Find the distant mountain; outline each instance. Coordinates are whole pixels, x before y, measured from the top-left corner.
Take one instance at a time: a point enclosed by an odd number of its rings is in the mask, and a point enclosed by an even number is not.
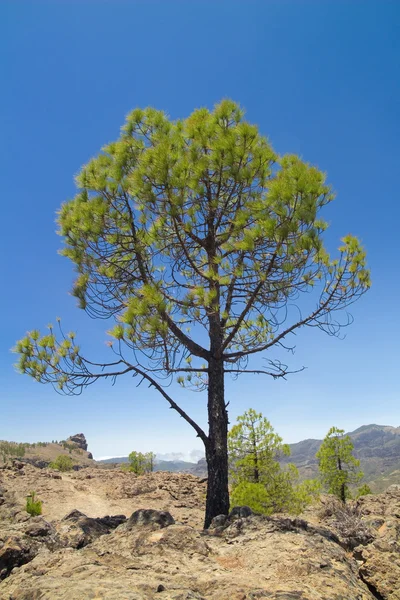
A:
[[[363,426],[348,434],[352,438],[354,445],[354,454],[360,460],[361,468],[364,473],[364,482],[368,483],[374,492],[381,492],[393,483],[400,483],[400,427],[395,427],[372,424]],[[309,439],[290,445],[291,455],[281,462],[286,463],[290,462],[296,464],[302,478],[314,478],[318,473],[318,465],[315,455],[323,440]]]
[[[197,462],[197,464],[193,466],[190,470],[191,473],[198,476],[202,478],[207,477],[207,464],[206,459],[207,458],[203,457]]]
[[[112,457],[106,459],[96,460],[97,463],[110,464],[114,464],[125,463],[129,462],[128,459],[128,457]]]

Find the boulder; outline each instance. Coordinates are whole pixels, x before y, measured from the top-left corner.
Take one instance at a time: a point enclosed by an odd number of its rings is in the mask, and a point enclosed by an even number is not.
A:
[[[225,529],[230,526],[233,522],[245,518],[249,517],[254,514],[251,508],[247,506],[235,506],[228,515],[219,515],[213,518],[211,523],[210,528],[212,535],[219,534]],[[207,534],[207,530],[203,533]]]
[[[63,546],[78,549],[86,546],[102,535],[107,535],[114,529],[126,521],[125,515],[106,516],[101,518],[92,518],[87,516],[80,511],[75,509],[66,515],[61,521],[54,524],[56,531]]]
[[[39,546],[35,543],[21,537],[10,536],[3,545],[0,545],[0,580],[5,579],[10,574],[13,569],[29,562],[37,555]]]
[[[214,528],[226,526],[229,524],[229,517],[226,515],[220,514],[222,515],[218,515],[212,519],[211,525],[210,528]]]
[[[25,529],[25,534],[31,537],[43,537],[48,536],[54,532],[54,530],[50,523],[49,523],[42,518],[43,517],[34,517],[29,520],[27,527]]]
[[[161,528],[167,527],[175,523],[174,519],[169,512],[156,510],[152,509],[139,509],[133,513],[127,522],[126,527],[128,530],[133,528],[135,526],[142,526],[155,525]]]
[[[249,506],[234,506],[229,514],[229,518],[231,521],[237,519],[242,518],[246,518],[254,514],[252,510]]]

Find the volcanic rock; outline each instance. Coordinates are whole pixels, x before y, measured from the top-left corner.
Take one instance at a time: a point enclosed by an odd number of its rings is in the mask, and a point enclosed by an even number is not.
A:
[[[75,444],[81,449],[85,451],[87,451],[88,445],[84,434],[83,433],[80,433],[73,435],[68,438],[67,442],[71,442]]]

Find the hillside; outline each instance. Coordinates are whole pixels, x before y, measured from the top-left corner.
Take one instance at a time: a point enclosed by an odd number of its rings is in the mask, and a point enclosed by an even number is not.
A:
[[[373,424],[362,426],[349,434],[354,444],[354,454],[360,461],[364,476],[364,481],[369,484],[374,493],[382,491],[392,484],[400,484],[400,427],[383,426]],[[302,478],[314,478],[318,473],[318,467],[315,455],[321,444],[322,440],[309,439],[290,445],[291,456],[282,462],[293,462],[298,468]]]
[[[66,440],[58,442],[39,442],[30,444],[19,443],[18,446],[24,448],[23,455],[18,457],[20,461],[42,468],[48,467],[50,463],[55,461],[59,455],[64,455],[69,456],[76,468],[92,466],[94,462],[92,455],[87,449],[88,445],[84,434],[80,433],[71,436]],[[0,451],[0,465],[3,458]],[[0,439],[0,447],[3,442]]]

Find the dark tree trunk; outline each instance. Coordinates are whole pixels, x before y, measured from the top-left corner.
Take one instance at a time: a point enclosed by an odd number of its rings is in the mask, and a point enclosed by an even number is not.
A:
[[[259,483],[259,474],[258,463],[257,456],[255,460],[254,477],[254,483]]]
[[[208,406],[209,435],[206,447],[206,456],[208,471],[208,481],[205,520],[204,527],[208,528],[213,518],[221,513],[227,515],[229,511],[228,466],[227,436],[228,432],[228,416],[225,404],[224,389],[224,368],[222,360],[212,358],[209,363]]]
[[[257,450],[255,436],[253,442],[254,462],[254,483],[259,483],[259,467]]]
[[[340,489],[340,496],[341,500],[345,505],[346,501],[346,484],[344,483],[342,483]],[[338,470],[341,471],[342,471],[342,466],[340,457],[338,457]]]

